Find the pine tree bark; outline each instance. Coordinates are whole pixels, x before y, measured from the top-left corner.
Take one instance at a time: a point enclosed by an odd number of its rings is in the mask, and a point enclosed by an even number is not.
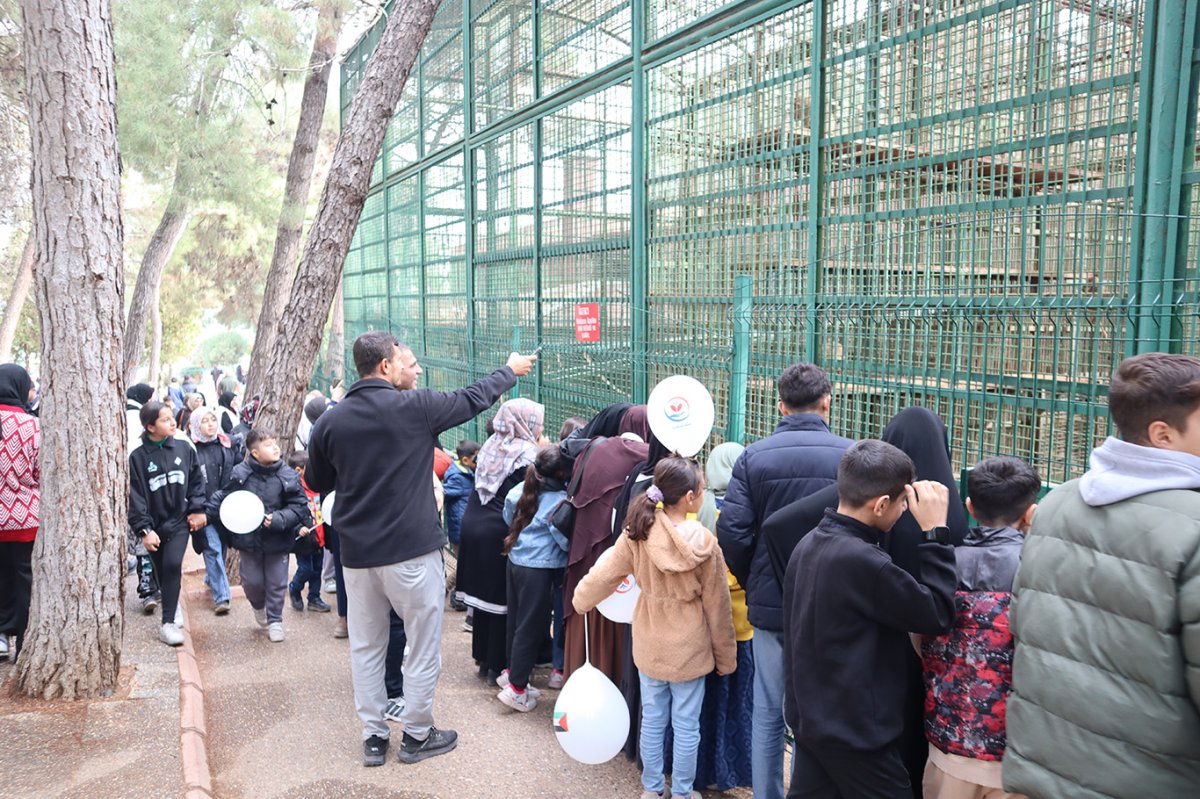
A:
[[[190,218],[188,206],[182,195],[182,164],[177,167],[172,194],[156,229],[144,253],[128,314],[123,353],[123,371],[126,385],[135,381],[138,366],[145,351],[146,327],[158,294],[163,269],[185,231]],[[150,378],[153,383],[154,377],[151,373]]]
[[[316,33],[310,59],[309,72],[304,85],[299,120],[289,161],[283,201],[271,264],[268,273],[247,379],[246,396],[251,397],[257,393],[267,372],[279,320],[285,308],[295,277],[303,226],[328,90],[329,79],[340,26],[341,8],[337,0],[325,0],[319,7]]]
[[[162,385],[161,364],[162,340],[161,295],[161,280],[160,285],[156,288],[154,297],[151,306],[151,346],[149,364],[149,383],[156,388]]]
[[[32,194],[36,295],[42,330],[42,367],[40,525],[34,549],[31,613],[24,645],[16,667],[14,691],[35,697],[77,699],[110,694],[118,679],[123,625],[122,607],[128,477],[125,452],[124,385],[121,356],[123,297],[122,227],[112,19],[108,0],[24,0],[24,48],[32,146]]]
[[[12,348],[18,323],[31,286],[35,247],[35,239],[32,231],[27,237],[23,250],[16,277],[5,306],[3,320],[0,324],[0,362],[10,362],[12,355]]]
[[[285,311],[281,319],[266,373],[259,385],[263,401],[255,426],[266,426],[275,431],[279,442],[290,452],[298,424],[302,399],[306,393],[321,343],[323,330],[369,187],[373,165],[381,149],[384,135],[441,0],[403,0],[395,5],[348,110],[346,123],[334,151],[331,166]]]
[[[326,362],[328,371],[332,382],[344,381],[345,327],[342,285],[339,282],[333,302],[331,317],[329,340]]]

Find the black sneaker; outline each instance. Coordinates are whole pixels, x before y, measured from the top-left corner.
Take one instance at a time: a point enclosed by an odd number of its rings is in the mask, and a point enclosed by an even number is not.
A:
[[[373,735],[363,741],[363,765],[366,767],[382,766],[386,760],[386,755],[389,745],[389,739],[380,737],[381,736]]]
[[[317,597],[308,599],[308,610],[324,613],[328,613],[332,610],[331,606],[320,597],[318,595]]]
[[[289,588],[289,594],[292,608],[296,611],[304,611],[304,603],[300,591]]]
[[[415,763],[428,758],[447,753],[456,748],[457,740],[457,733],[452,730],[440,730],[435,727],[431,727],[428,737],[422,741],[417,740],[406,733],[403,736],[402,744],[397,753],[398,761],[405,763]]]

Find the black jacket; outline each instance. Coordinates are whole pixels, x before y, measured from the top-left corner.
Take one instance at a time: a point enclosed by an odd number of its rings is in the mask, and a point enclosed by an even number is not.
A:
[[[780,508],[835,483],[838,463],[852,441],[833,434],[822,417],[811,413],[800,413],[783,417],[772,435],[750,445],[736,461],[725,496],[716,532],[727,566],[746,592],[750,623],[756,628],[774,631],[782,630],[780,585],[772,574],[767,549],[760,536],[761,525],[773,513]]]
[[[187,514],[205,512],[205,478],[194,449],[185,442],[172,437],[163,441],[161,445],[151,443],[143,433],[142,444],[129,455],[130,475],[130,496],[128,510],[128,521],[131,529],[138,534],[147,529],[153,529],[163,541],[177,534],[188,532]]]
[[[222,488],[210,495],[206,507],[210,523],[215,523],[234,549],[269,554],[290,553],[299,526],[313,524],[308,504],[298,473],[281,461],[265,466],[250,457],[234,467],[229,479]],[[266,513],[272,516],[271,527],[261,527],[249,534],[231,534],[220,524],[219,509],[222,501],[229,493],[246,489],[261,499]]]
[[[465,422],[484,411],[517,383],[511,368],[503,367],[471,386],[447,393],[425,389],[397,390],[383,378],[367,378],[354,383],[343,400],[320,416],[310,434],[306,478],[310,488],[323,494],[336,489],[333,513],[344,567],[367,568],[402,562],[437,550],[447,542],[439,521],[433,493],[433,451],[439,434]]]
[[[785,653],[785,718],[799,742],[869,751],[894,743],[903,733],[906,690],[905,657],[912,647],[908,632],[937,636],[949,630],[954,620],[955,559],[953,546],[922,542],[919,549],[919,576],[915,578],[896,565],[879,545],[880,532],[832,509],[796,547],[788,564],[783,588]]]
[[[222,442],[223,435],[208,442],[196,442],[195,446],[198,459],[205,476],[206,488],[205,493],[207,498],[224,486],[229,479],[235,466],[239,462],[232,442],[227,438]]]

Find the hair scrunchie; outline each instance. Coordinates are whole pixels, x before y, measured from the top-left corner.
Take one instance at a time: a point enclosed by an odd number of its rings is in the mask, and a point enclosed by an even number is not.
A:
[[[664,501],[664,496],[661,490],[658,486],[652,484],[647,490],[646,493],[647,498],[656,504]]]

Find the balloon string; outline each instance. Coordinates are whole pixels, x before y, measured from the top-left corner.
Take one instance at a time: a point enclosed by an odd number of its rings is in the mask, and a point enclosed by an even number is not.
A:
[[[585,637],[585,663],[590,664],[590,635],[588,621],[591,611],[589,611],[583,614],[583,618]]]

